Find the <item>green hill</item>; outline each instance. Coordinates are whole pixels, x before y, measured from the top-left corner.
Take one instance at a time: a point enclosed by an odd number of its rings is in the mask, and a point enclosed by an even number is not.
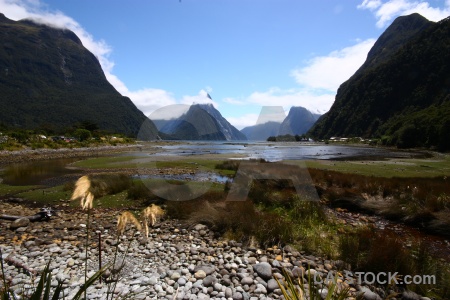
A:
[[[8,127],[29,129],[44,128],[49,128],[57,131],[85,121],[94,123],[101,129],[116,133],[121,133],[131,136],[136,136],[141,126],[147,118],[127,97],[122,97],[107,80],[96,57],[84,47],[79,39],[73,32],[34,23],[28,20],[12,21],[0,13],[0,123]],[[151,122],[147,122],[149,127],[147,131],[156,138],[158,129]]]
[[[347,81],[340,86],[334,103],[329,112],[322,116],[309,132],[313,137],[322,139],[334,136],[348,137],[357,136],[373,138],[381,138],[384,144],[395,145],[402,148],[417,147],[437,148],[444,151],[450,148],[450,17],[437,23],[430,22],[417,14],[408,16],[397,18],[374,45],[365,64]]]

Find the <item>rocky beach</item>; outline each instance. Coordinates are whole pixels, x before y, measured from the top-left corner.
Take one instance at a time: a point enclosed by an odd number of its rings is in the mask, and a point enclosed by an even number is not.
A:
[[[289,246],[283,248],[275,246],[269,248],[245,247],[240,243],[222,238],[203,224],[185,224],[173,219],[163,220],[152,229],[148,238],[131,226],[123,235],[117,237],[116,220],[121,211],[93,208],[90,219],[90,236],[87,254],[88,277],[99,269],[99,252],[101,251],[102,266],[109,265],[102,282],[97,282],[88,289],[87,299],[106,299],[108,291],[112,292],[113,298],[148,299],[284,299],[275,278],[283,279],[283,268],[291,278],[302,278],[306,285],[308,274],[323,282],[328,277],[345,274],[345,278],[338,279],[338,290],[349,286],[352,299],[361,294],[364,299],[381,299],[387,297],[386,290],[357,282],[356,278],[349,277],[349,267],[344,262],[323,259],[300,252]],[[64,294],[69,300],[84,282],[86,248],[87,212],[76,209],[61,210],[49,220],[42,222],[12,221],[0,220],[0,244],[6,279],[15,292],[20,293],[37,285],[40,273],[49,262],[53,277],[52,286],[56,287],[59,281],[63,281]],[[1,204],[1,214],[24,216],[35,214],[37,210],[4,200]],[[429,299],[410,292],[404,292],[396,299]],[[317,284],[324,297],[328,290],[325,285]],[[119,274],[118,280],[113,278],[111,274]],[[117,256],[114,264],[115,252]]]

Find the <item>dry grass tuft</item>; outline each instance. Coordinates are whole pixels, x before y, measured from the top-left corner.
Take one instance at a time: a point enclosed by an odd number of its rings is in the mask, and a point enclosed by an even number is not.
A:
[[[71,199],[72,200],[80,199],[80,204],[83,210],[84,209],[89,209],[93,207],[93,204],[94,196],[90,191],[91,186],[91,182],[88,176],[83,176],[79,178],[75,184],[75,188],[73,193]]]
[[[161,207],[157,205],[152,204],[146,208],[142,211],[142,214],[141,219],[144,226],[146,237],[148,237],[149,231],[148,224],[150,223],[152,227],[154,226],[158,218],[164,215],[166,213],[165,212]]]
[[[142,226],[141,225],[134,215],[128,211],[125,211],[120,215],[118,219],[118,223],[117,227],[119,234],[123,234],[125,230],[128,223],[130,223],[134,224],[139,231],[142,230]]]

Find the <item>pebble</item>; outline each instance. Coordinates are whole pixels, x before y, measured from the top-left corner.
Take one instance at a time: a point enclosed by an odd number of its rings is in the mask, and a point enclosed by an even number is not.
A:
[[[337,264],[332,261],[326,261],[310,256],[304,256],[291,247],[283,250],[274,247],[267,249],[245,248],[239,243],[218,238],[206,225],[198,224],[187,230],[178,220],[166,220],[153,227],[147,240],[132,229],[128,230],[118,239],[115,233],[117,212],[97,211],[89,227],[92,232],[87,255],[85,249],[86,227],[86,213],[79,211],[61,211],[59,215],[47,222],[33,222],[24,227],[30,233],[30,238],[23,241],[22,247],[11,242],[17,234],[15,230],[9,228],[12,222],[0,222],[0,230],[4,237],[0,242],[3,260],[10,255],[36,270],[42,270],[50,260],[55,287],[59,280],[64,282],[65,295],[74,295],[84,282],[84,269],[86,262],[91,276],[99,267],[99,254],[96,230],[102,228],[102,266],[111,265],[102,278],[107,280],[96,284],[88,289],[88,299],[105,299],[108,284],[116,284],[115,295],[122,297],[130,296],[134,299],[281,299],[281,291],[274,276],[282,281],[282,267],[295,278],[303,276],[309,272],[313,275],[318,269],[324,272],[324,268],[330,270]],[[10,265],[5,268],[6,277],[12,279],[12,289],[18,291],[26,284],[30,283],[31,278],[16,267]],[[3,210],[17,210],[16,214],[34,215],[34,211],[18,204],[1,203]],[[368,287],[362,286],[358,291],[354,291],[352,296],[356,298],[356,293],[364,293],[365,299],[379,299],[379,295],[371,291]],[[305,272],[307,265],[312,269]],[[114,276],[121,276],[118,280]],[[116,249],[122,250],[116,253]]]

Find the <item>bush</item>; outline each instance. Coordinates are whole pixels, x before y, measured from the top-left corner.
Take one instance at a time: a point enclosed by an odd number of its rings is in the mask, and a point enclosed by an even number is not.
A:
[[[74,136],[80,141],[85,141],[91,138],[91,132],[89,130],[85,129],[83,129],[79,128],[74,131]]]

